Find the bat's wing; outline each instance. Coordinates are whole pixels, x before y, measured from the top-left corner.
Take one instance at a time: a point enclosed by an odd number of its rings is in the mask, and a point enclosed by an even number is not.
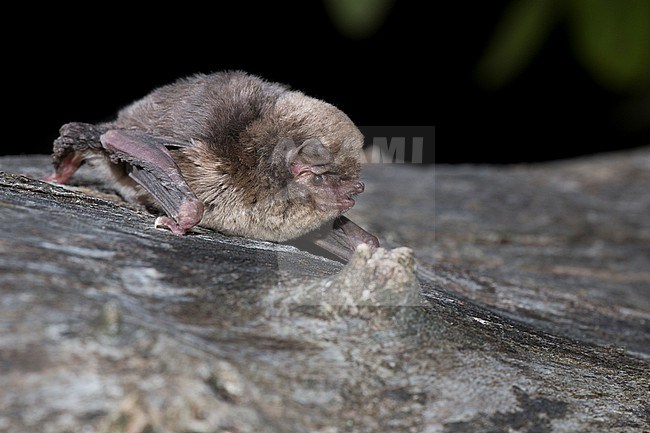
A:
[[[56,174],[47,179],[62,183],[66,182],[83,161],[88,152],[102,152],[115,164],[123,163],[126,167],[127,174],[145,189],[156,200],[167,215],[156,220],[156,225],[166,225],[176,234],[183,234],[200,221],[203,214],[203,205],[189,187],[183,178],[167,147],[185,147],[189,145],[166,137],[156,136],[137,129],[111,129],[83,123],[71,123],[63,126],[60,131],[60,137],[55,141],[53,156]]]
[[[334,220],[332,229],[327,231],[313,241],[316,245],[345,260],[349,260],[357,246],[364,243],[374,250],[380,246],[379,240],[373,235],[369,233],[349,219],[343,215]]]
[[[129,176],[145,188],[160,205],[168,216],[156,219],[156,225],[164,225],[168,227],[176,234],[183,234],[189,229],[199,223],[203,214],[203,205],[189,187],[182,176],[179,168],[174,161],[166,146],[177,144],[162,137],[154,136],[139,130],[123,129],[113,129],[107,131],[99,137],[103,147],[108,153],[112,161],[116,162],[120,161],[127,163]]]

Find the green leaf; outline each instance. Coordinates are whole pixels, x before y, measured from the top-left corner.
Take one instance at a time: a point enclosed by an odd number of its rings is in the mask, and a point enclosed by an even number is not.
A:
[[[615,90],[629,91],[648,83],[650,76],[650,0],[573,0],[571,28],[576,55],[602,85]]]
[[[557,3],[552,0],[515,0],[508,6],[491,39],[477,67],[478,79],[486,86],[492,88],[499,88],[519,74],[529,63],[541,46],[556,20]]]
[[[361,39],[369,37],[377,31],[386,18],[394,0],[325,0],[325,5],[333,22],[342,34],[353,39]]]

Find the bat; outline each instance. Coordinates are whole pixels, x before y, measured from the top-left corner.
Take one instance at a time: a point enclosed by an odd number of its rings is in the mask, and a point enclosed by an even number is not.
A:
[[[83,163],[87,163],[100,173],[126,201],[141,204],[159,213],[154,224],[182,236],[196,224],[225,234],[283,243],[313,233],[315,244],[346,260],[358,245],[364,243],[375,249],[379,247],[378,239],[342,215],[355,204],[355,197],[364,191],[364,184],[360,181],[362,134],[348,117],[333,105],[241,71],[194,75],[156,89],[146,96],[119,111],[115,120],[99,124],[74,122],[63,125],[53,147],[54,173],[45,181],[66,183]]]

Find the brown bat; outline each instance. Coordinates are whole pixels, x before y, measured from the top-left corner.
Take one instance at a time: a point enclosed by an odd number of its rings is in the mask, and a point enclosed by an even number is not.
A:
[[[313,242],[342,258],[348,258],[357,245],[364,243],[376,249],[379,245],[378,239],[342,215],[355,204],[353,197],[364,191],[364,184],[359,180],[362,134],[347,116],[332,105],[243,72],[221,72],[208,75],[199,74],[159,88],[120,111],[115,121],[99,124],[69,123],[62,126],[53,148],[54,174],[45,180],[66,183],[81,164],[87,161],[108,175],[108,179],[126,200],[155,208],[165,214],[156,219],[155,226],[167,226],[174,234],[182,235],[197,224],[226,234],[279,242],[295,239],[329,224],[333,228]]]

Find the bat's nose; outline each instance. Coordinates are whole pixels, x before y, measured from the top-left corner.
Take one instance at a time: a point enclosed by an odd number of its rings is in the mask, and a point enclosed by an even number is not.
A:
[[[364,182],[358,181],[356,182],[355,182],[354,186],[353,186],[356,193],[359,194],[363,192],[365,188]]]

